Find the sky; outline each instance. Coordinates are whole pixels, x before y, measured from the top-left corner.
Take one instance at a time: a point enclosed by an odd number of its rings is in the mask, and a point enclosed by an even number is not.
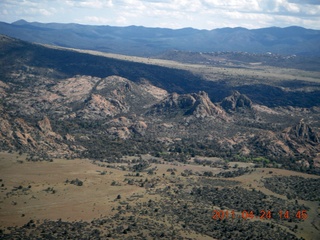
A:
[[[177,29],[181,28],[190,27],[200,29],[213,29],[227,27],[243,27],[252,29],[276,26],[278,27],[297,26],[313,29],[320,29],[320,0],[170,0],[57,0],[0,0],[0,21],[10,23],[22,19],[31,22],[40,22],[47,23],[51,22],[66,23],[76,23],[92,25],[127,26],[133,25],[149,27],[161,27]]]

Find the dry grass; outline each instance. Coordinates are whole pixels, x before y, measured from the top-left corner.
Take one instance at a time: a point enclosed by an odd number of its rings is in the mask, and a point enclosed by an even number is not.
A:
[[[27,222],[31,219],[37,219],[41,220],[48,219],[59,219],[71,221],[76,220],[91,220],[98,217],[111,215],[111,208],[117,206],[117,202],[114,201],[119,193],[123,199],[135,193],[143,194],[145,189],[134,186],[123,185],[121,186],[111,186],[112,180],[123,182],[125,172],[114,169],[110,170],[95,165],[86,160],[77,159],[73,160],[67,160],[59,159],[52,162],[28,162],[18,163],[16,159],[23,160],[23,157],[16,158],[17,154],[11,155],[12,154],[0,153],[0,175],[5,186],[2,189],[0,195],[1,202],[0,217],[0,226],[6,226],[21,225]],[[31,186],[26,195],[16,191],[17,195],[6,197],[6,194],[16,187],[21,186],[26,187]],[[77,178],[83,181],[83,186],[77,186],[65,183],[66,179],[72,180]],[[57,191],[53,194],[43,190],[53,187]],[[107,170],[107,175],[100,175],[99,171],[103,171]]]
[[[271,195],[283,199],[287,199],[285,195],[278,194],[271,191],[265,188],[262,182],[262,178],[269,178],[273,176],[297,176],[307,178],[320,178],[319,176],[286,170],[280,169],[266,168],[262,168],[248,175],[244,175],[233,179],[241,182],[243,187],[250,189],[260,190],[262,192],[267,195]],[[308,218],[298,224],[298,229],[297,236],[306,239],[312,239],[316,240],[320,233],[320,214],[319,203],[312,201],[308,201],[298,200],[298,203],[306,206],[311,209],[307,212]],[[297,223],[289,223],[286,225],[293,227]],[[296,200],[290,200],[293,202]]]
[[[319,71],[307,71],[296,69],[257,65],[249,63],[243,67],[239,68],[239,66],[233,65],[221,67],[198,64],[188,64],[170,60],[147,58],[100,52],[91,50],[84,50],[45,45],[47,47],[58,49],[66,49],[78,52],[115,59],[160,66],[178,69],[187,70],[205,77],[206,78],[211,81],[223,79],[237,79],[237,81],[247,81],[247,78],[251,84],[253,79],[260,80],[276,81],[293,80],[299,80],[320,83],[320,75]],[[239,82],[239,84],[243,84],[243,82]],[[245,80],[238,80],[243,79]]]
[[[65,221],[89,221],[103,217],[109,217],[117,213],[111,209],[119,207],[119,200],[115,200],[120,193],[121,200],[134,199],[131,203],[152,200],[157,201],[163,197],[156,194],[146,194],[146,189],[137,186],[124,183],[124,179],[132,177],[125,176],[128,172],[115,169],[100,167],[86,159],[67,160],[63,159],[56,159],[51,162],[26,162],[26,155],[0,153],[0,177],[4,186],[0,188],[0,226],[4,227],[11,226],[21,226],[32,219],[42,221],[46,219],[54,220],[61,219]],[[142,177],[133,177],[137,179],[158,179],[157,189],[171,185],[174,187],[176,180],[187,183],[187,177],[181,177],[181,173],[186,169],[198,172],[211,171],[215,174],[220,172],[222,168],[211,168],[207,166],[196,165],[192,163],[188,164],[174,163],[154,164],[150,167],[157,167],[156,175],[149,175],[145,172],[141,173]],[[279,198],[286,199],[284,195],[277,194],[265,188],[262,182],[263,178],[275,176],[301,176],[305,178],[320,178],[316,176],[280,169],[262,168],[247,174],[234,178],[229,178],[224,180],[235,180],[240,182],[240,186],[249,189],[259,190],[268,195],[272,195]],[[319,207],[317,202],[298,200],[299,204],[303,204],[309,207],[308,219],[298,223],[298,229],[297,236],[315,240],[320,228]],[[77,178],[83,181],[83,187],[64,182],[68,179],[72,180]],[[191,231],[189,237],[197,239],[204,237]],[[176,175],[173,176],[166,170],[176,168]],[[118,181],[122,186],[111,186],[112,181]],[[30,190],[12,190],[20,186],[27,189],[30,185]],[[55,193],[43,191],[49,187],[55,189]],[[142,198],[129,198],[134,194],[142,195]],[[237,163],[243,167],[251,166],[247,163]],[[285,223],[289,227],[294,227],[295,223]],[[145,155],[141,157],[145,160],[151,156]],[[232,168],[236,163],[228,163]],[[102,171],[106,171],[106,175],[101,175]],[[128,162],[133,157],[127,157]],[[198,176],[191,176],[196,180]]]

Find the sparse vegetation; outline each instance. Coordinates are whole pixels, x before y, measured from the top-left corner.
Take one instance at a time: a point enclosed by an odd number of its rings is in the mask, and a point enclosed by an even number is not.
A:
[[[248,168],[237,168],[237,170],[229,171],[219,172],[221,173],[216,174],[216,178],[217,177],[231,178],[247,174],[249,174],[254,171],[256,170],[252,169],[251,169],[247,167]]]
[[[315,120],[320,118],[319,73],[290,69],[279,69],[270,66],[282,63],[285,67],[291,60],[276,56],[226,52],[202,54],[204,58],[214,58],[227,57],[229,62],[211,66],[216,60],[206,64],[188,65],[167,61],[120,56],[108,56],[74,50],[49,48],[0,36],[0,92],[1,96],[0,109],[0,183],[0,239],[34,239],[43,238],[66,239],[200,239],[204,237],[222,239],[296,239],[300,236],[319,236],[317,208],[315,202],[320,200],[319,183],[320,167],[319,153],[320,149],[319,122]],[[234,219],[212,219],[212,213],[214,209],[233,212]],[[199,53],[183,53],[184,58],[194,61],[200,58]],[[259,219],[261,210],[270,211],[269,219]],[[266,64],[251,65],[250,60],[265,59]],[[296,213],[309,214],[310,218],[304,219],[297,217]],[[249,219],[242,219],[244,210],[248,212]],[[285,212],[280,220],[279,211]]]
[[[177,239],[188,239],[182,236],[189,234],[191,239],[198,239],[202,236],[212,237],[245,239],[249,238],[270,239],[298,239],[294,234],[302,232],[301,228],[307,220],[299,219],[293,214],[304,209],[309,214],[312,209],[307,205],[300,204],[295,201],[275,197],[271,195],[267,195],[250,185],[250,189],[244,188],[244,182],[233,180],[233,177],[224,178],[211,176],[210,172],[225,172],[223,163],[218,169],[193,163],[168,162],[156,161],[148,155],[121,158],[121,164],[124,168],[112,168],[117,174],[110,174],[110,170],[103,176],[96,174],[104,171],[105,167],[100,161],[90,163],[86,160],[76,160],[75,165],[72,161],[64,160],[72,169],[79,174],[82,164],[86,162],[84,169],[89,170],[86,174],[72,180],[67,180],[61,185],[48,185],[38,193],[35,189],[38,183],[24,185],[16,185],[14,192],[27,188],[30,193],[27,203],[22,203],[21,198],[26,195],[11,195],[6,196],[12,208],[22,208],[28,206],[36,208],[40,200],[46,196],[42,192],[50,193],[50,197],[56,202],[61,194],[68,196],[65,200],[81,195],[85,197],[80,208],[95,214],[95,208],[99,209],[93,220],[88,221],[42,220],[29,222],[30,213],[26,211],[17,215],[18,219],[29,221],[18,227],[3,229],[0,233],[1,239],[9,239],[13,236],[23,238],[46,237],[50,236],[76,238],[80,236],[84,239],[112,237],[118,239],[138,239],[167,237]],[[259,216],[264,209],[271,211],[272,219],[261,221],[257,219],[242,219],[242,212],[245,210]],[[212,219],[212,209],[235,211],[235,219],[224,219],[218,220]],[[285,181],[281,179],[277,180],[285,183],[289,186],[296,181],[300,181],[299,186],[312,186],[318,182],[312,178],[289,178]],[[88,184],[83,184],[80,191],[70,187],[69,183],[75,184],[80,182],[83,179],[91,178]],[[253,182],[262,180],[273,183],[273,178],[262,178],[250,170],[247,174],[257,179]],[[136,168],[127,167],[138,164],[142,162],[149,166],[141,172],[136,172]],[[284,209],[290,212],[290,218],[279,219],[278,211]],[[72,170],[66,170],[66,173],[55,173],[58,183],[62,174],[74,174]],[[239,167],[229,169],[230,173],[249,169]],[[46,163],[55,169],[61,162]],[[154,175],[147,174],[148,169],[153,169]],[[273,175],[276,170],[265,172],[268,175]],[[48,205],[46,211],[49,215],[52,207]],[[97,198],[90,198],[93,193],[101,197]],[[111,213],[105,214],[108,208],[112,208]],[[134,190],[133,194],[128,194],[128,190]],[[1,181],[5,182],[7,175]],[[311,191],[312,187],[304,189]],[[101,198],[103,203],[98,203]],[[81,194],[88,192],[92,194]],[[44,164],[39,162],[34,164]],[[12,199],[17,197],[17,201]],[[36,205],[32,206],[33,201]]]
[[[279,194],[287,196],[288,199],[297,199],[313,201],[320,201],[320,187],[319,189],[320,179],[318,178],[305,178],[297,176],[275,176],[271,178],[264,178],[264,186],[268,189]]]
[[[66,180],[67,184],[69,182],[71,184],[78,186],[82,186],[83,185],[83,181],[82,181],[77,178],[76,179],[69,181],[70,180]]]

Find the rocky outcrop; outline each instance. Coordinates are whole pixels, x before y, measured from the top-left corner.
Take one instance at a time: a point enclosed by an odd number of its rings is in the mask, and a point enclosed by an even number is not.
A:
[[[9,86],[5,83],[1,81],[0,82],[0,97],[4,97],[8,94],[6,94],[6,89],[9,89]]]
[[[95,89],[93,93],[103,96],[109,100],[116,100],[120,103],[125,106],[129,109],[135,111],[139,111],[146,106],[147,106],[156,102],[159,95],[153,95],[152,91],[156,92],[157,88],[148,84],[147,88],[139,85],[134,82],[122,77],[116,76],[110,76],[106,78],[100,80]]]
[[[59,134],[53,131],[51,125],[50,121],[48,117],[44,117],[40,122],[39,120],[36,127],[34,127],[21,118],[17,118],[13,119],[6,115],[1,117],[0,126],[0,144],[2,149],[20,150],[38,155],[56,157],[74,156],[74,151],[82,152],[84,148],[80,146],[74,145],[71,143],[74,142],[74,137],[69,134],[64,138]],[[71,144],[68,144],[64,141],[67,141]]]
[[[112,127],[107,130],[107,133],[115,137],[116,138],[122,139],[126,139],[130,138],[131,134],[130,130],[126,127]]]
[[[148,81],[145,79],[144,79],[139,83],[140,88],[149,93],[158,100],[162,100],[163,99],[167,96],[168,96],[168,92],[165,90],[161,88],[157,87],[153,85]]]
[[[292,151],[296,153],[303,154],[313,155],[320,151],[320,147],[319,134],[308,124],[306,124],[303,120],[299,120],[301,121],[297,124],[291,127],[286,128],[281,134],[281,138]]]
[[[223,109],[211,102],[209,98],[207,93],[203,91],[198,92],[200,93],[186,94],[180,95],[176,93],[171,94],[160,102],[152,106],[151,110],[146,113],[149,114],[179,115],[179,113],[185,116],[193,116],[197,118],[214,117],[212,118],[228,119]]]
[[[146,123],[142,121],[137,121],[136,123],[131,126],[131,130],[135,133],[137,133],[141,135],[144,135],[146,130],[147,130],[147,126],[148,127]]]
[[[287,142],[282,139],[275,133],[271,131],[263,131],[251,137],[248,142],[248,146],[256,152],[260,152],[260,153],[265,155],[266,156],[290,156],[294,155],[294,149],[291,148],[287,143]]]
[[[10,122],[3,116],[1,117],[0,118],[0,138],[3,139],[7,138],[12,139],[13,133],[13,131],[12,131]]]
[[[89,99],[84,108],[78,111],[77,115],[85,119],[102,119],[108,117],[112,117],[122,112],[126,112],[128,111],[128,107],[121,103],[119,100],[115,99],[107,99],[98,94],[92,94],[92,95]]]
[[[43,132],[44,137],[49,138],[57,139],[58,140],[62,140],[62,136],[61,135],[56,133],[52,130],[51,123],[48,117],[46,116],[40,121],[38,121],[38,126],[41,131],[42,134]]]
[[[44,119],[38,122],[38,126],[42,132],[46,133],[51,132],[52,132],[52,129],[50,121],[48,117],[46,116],[45,115]]]
[[[313,144],[318,144],[320,143],[319,136],[311,127],[311,126],[305,123],[302,118],[302,120],[299,123],[294,126],[290,128],[286,131],[290,137],[290,138],[295,139],[298,141],[306,141]]]
[[[63,99],[65,103],[69,103],[77,101],[84,101],[89,95],[96,84],[100,79],[100,78],[88,76],[83,76],[77,75],[77,76],[70,78],[64,80],[55,85],[51,88],[51,91],[63,97]]]
[[[196,101],[193,106],[186,114],[191,114],[198,118],[212,117],[226,120],[227,118],[225,113],[223,109],[211,102],[210,98],[209,98],[207,93],[203,91],[201,91],[197,94],[193,94],[193,96],[196,100]]]
[[[237,91],[235,91],[231,96],[224,98],[222,102],[221,103],[221,107],[227,111],[227,112],[231,112],[236,111],[247,109],[252,109],[252,102],[246,95],[242,94]]]
[[[196,101],[196,99],[190,94],[188,94],[180,95],[176,93],[172,93],[160,102],[154,105],[152,108],[151,112],[156,113],[160,113],[173,112],[181,110],[185,110],[186,111],[192,107],[193,107]]]
[[[113,119],[105,124],[109,127],[108,128],[107,132],[116,138],[125,139],[131,138],[134,134],[137,134],[141,136],[145,135],[146,132],[148,127],[147,123],[142,119],[133,121],[125,117],[121,116],[121,117]]]
[[[130,126],[132,122],[131,121],[131,120],[123,116],[117,118],[110,120],[112,121],[107,122],[107,125],[111,127],[125,127],[123,126],[127,127]]]

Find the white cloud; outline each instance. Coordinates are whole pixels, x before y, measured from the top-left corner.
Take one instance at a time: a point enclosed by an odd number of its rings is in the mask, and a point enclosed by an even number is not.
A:
[[[52,12],[47,10],[48,9],[38,9],[35,11],[38,11],[41,15],[48,16],[52,15],[53,13]]]
[[[97,8],[112,7],[113,5],[113,4],[112,0],[77,0],[79,1],[71,0],[66,0],[65,3],[70,6],[75,7],[92,8]]]
[[[128,23],[127,18],[126,18],[122,16],[121,16],[116,19],[116,23],[120,24],[121,25],[129,24]]]
[[[115,25],[141,25],[153,27],[172,27],[176,28],[191,27],[204,29],[209,29],[228,26],[230,27],[239,26],[251,28],[256,28],[270,26],[279,26],[298,25],[309,28],[315,28],[320,29],[320,1],[316,0],[40,0],[0,0],[0,8],[2,13],[0,17],[0,21],[12,22],[22,18],[31,21],[54,22],[80,22],[84,24],[89,23]]]
[[[84,22],[82,23],[88,22],[86,23],[102,24],[109,24],[111,22],[110,19],[102,17],[92,16],[87,16],[85,17],[83,18],[85,19],[78,19],[79,22]]]
[[[8,15],[10,13],[5,9],[3,10],[2,11],[3,16],[4,15]]]

